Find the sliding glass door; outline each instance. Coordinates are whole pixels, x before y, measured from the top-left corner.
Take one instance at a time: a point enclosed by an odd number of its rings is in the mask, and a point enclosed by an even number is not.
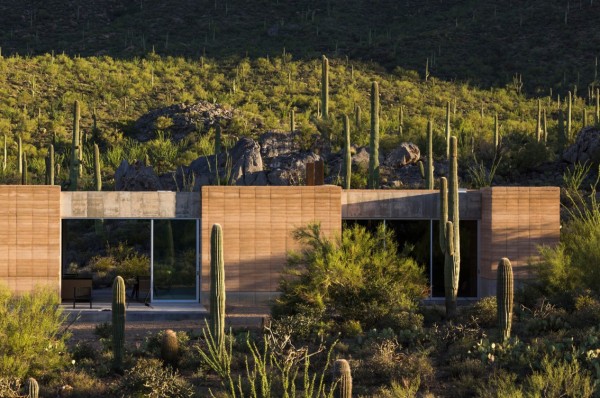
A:
[[[178,220],[152,220],[152,301],[181,301],[198,302],[199,259],[198,220],[193,219],[187,220],[176,219]]]

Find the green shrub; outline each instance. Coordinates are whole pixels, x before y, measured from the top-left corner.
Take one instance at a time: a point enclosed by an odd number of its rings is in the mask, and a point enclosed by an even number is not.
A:
[[[121,394],[124,392],[133,397],[162,398],[181,398],[190,397],[194,395],[193,387],[175,371],[168,367],[163,367],[162,362],[157,359],[149,359],[141,358],[132,369],[126,371],[119,385],[117,392]]]
[[[60,306],[60,300],[55,291],[44,288],[38,288],[32,293],[26,293],[20,296],[11,293],[7,288],[0,286],[0,376],[23,378],[27,376],[39,377],[59,370],[67,361],[65,341],[69,336],[64,333],[63,326],[65,317]]]
[[[583,398],[592,397],[594,390],[593,383],[589,373],[585,370],[580,368],[578,361],[574,358],[570,363],[563,360],[554,360],[546,356],[541,363],[541,370],[535,372],[527,378],[525,384],[530,396],[540,397],[574,397]]]
[[[485,297],[475,303],[467,312],[468,315],[474,317],[479,325],[483,327],[492,327],[496,326],[497,322],[497,304],[495,296],[488,296],[490,297]]]
[[[349,319],[359,322],[363,330],[379,327],[411,328],[422,324],[422,317],[413,315],[417,308],[417,300],[423,297],[428,290],[422,267],[403,253],[399,253],[392,232],[380,226],[375,233],[368,232],[364,227],[357,225],[345,228],[341,236],[334,241],[323,237],[319,225],[314,224],[294,231],[294,237],[305,247],[301,253],[289,253],[288,262],[287,277],[281,281],[279,288],[282,293],[272,308],[274,318],[302,313],[319,316],[324,324],[331,321],[339,325]]]

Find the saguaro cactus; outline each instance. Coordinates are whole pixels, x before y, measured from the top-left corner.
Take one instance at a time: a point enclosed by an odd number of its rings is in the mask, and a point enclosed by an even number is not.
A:
[[[335,379],[338,381],[338,393],[337,397],[342,398],[352,398],[352,382],[351,369],[349,364],[347,360],[343,359],[339,359],[335,361],[334,366]]]
[[[567,117],[566,136],[568,142],[571,139],[572,121],[572,95],[570,90],[568,93],[568,102]]]
[[[97,144],[94,144],[94,173],[95,187],[96,191],[101,191],[102,189],[101,169],[99,148]]]
[[[322,113],[322,119],[327,120],[329,116],[329,64],[328,60],[324,54],[322,57],[322,71],[321,94],[321,101],[322,105],[321,109]]]
[[[458,167],[457,162],[457,139],[453,136],[451,142],[449,179],[448,183],[450,191],[446,192],[444,179],[441,180],[440,195],[440,228],[445,230],[440,232],[440,244],[445,255],[445,267],[444,269],[446,293],[446,310],[448,319],[456,316],[456,299],[458,290],[460,267],[460,242],[459,219]],[[451,234],[448,230],[448,225],[451,225],[452,229]],[[451,246],[448,241],[452,241]]]
[[[80,167],[80,157],[79,152],[81,151],[80,144],[79,119],[80,121],[80,106],[79,101],[75,101],[73,111],[73,125],[71,162],[70,169],[70,183],[69,190],[73,191],[77,190],[78,184],[79,175]]]
[[[23,154],[23,152],[22,139],[20,135],[18,138],[17,147],[18,145],[18,171],[20,175],[22,174]]]
[[[217,121],[215,128],[215,155],[214,153],[215,159],[214,158],[215,164],[214,163],[215,168],[215,181],[216,185],[220,185],[220,181],[218,165],[218,160],[219,154],[221,151],[221,127],[219,121]]]
[[[348,116],[344,115],[343,119],[344,129],[345,143],[344,150],[344,164],[343,169],[345,174],[344,177],[344,189],[351,189],[351,168],[352,164],[351,157],[350,134],[350,124]]]
[[[28,164],[26,156],[26,154],[23,154],[22,162],[23,164],[22,165],[21,184],[23,185],[27,185],[28,183]]]
[[[112,337],[113,359],[113,369],[118,372],[123,372],[124,341],[126,312],[126,293],[124,280],[121,276],[117,276],[114,280],[112,288],[113,292],[112,303]]]
[[[426,189],[430,189],[430,190],[434,188],[433,173],[433,137],[432,124],[431,120],[428,120],[427,129],[427,164],[426,185]]]
[[[401,136],[403,135],[404,121],[404,105],[400,105],[399,112],[399,135]]]
[[[54,145],[50,144],[48,148],[48,153],[46,159],[46,184],[50,185],[54,185],[55,177],[54,171],[55,167]]]
[[[595,111],[596,123],[599,124],[600,124],[600,88],[597,88],[596,90],[595,103]]]
[[[499,140],[499,124],[498,115],[496,112],[494,122],[494,147],[496,151],[498,150]]]
[[[541,101],[542,100],[538,99],[537,104],[537,117],[536,134],[536,138],[537,142],[541,142],[542,128],[542,116]]]
[[[38,398],[39,394],[39,387],[38,383],[35,378],[30,377],[27,381],[27,394],[28,392],[27,398]]]
[[[450,136],[451,132],[450,117],[450,103],[451,102],[447,101],[446,108],[446,123],[445,127],[446,149],[446,158],[449,159],[450,153]]]
[[[220,350],[224,348],[225,322],[225,304],[226,298],[223,247],[223,232],[220,224],[214,224],[211,233],[211,249],[210,272],[210,321],[209,325],[211,333]]]
[[[505,340],[509,338],[511,330],[513,305],[514,289],[513,273],[511,264],[508,258],[503,258],[498,262],[497,277],[497,305],[498,325]]]
[[[295,113],[294,109],[291,109],[290,112],[290,133],[293,133],[295,130],[295,124],[296,126],[295,119]]]
[[[379,186],[379,107],[380,109],[379,100],[379,92],[378,83],[374,81],[371,87],[371,124],[370,147],[369,169],[368,182],[368,188],[373,189],[377,189]]]

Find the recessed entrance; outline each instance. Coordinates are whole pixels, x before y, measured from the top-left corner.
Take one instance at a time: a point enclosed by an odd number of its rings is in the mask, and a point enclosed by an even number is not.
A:
[[[115,276],[120,275],[125,279],[128,299],[145,303],[158,302],[199,302],[199,222],[195,219],[159,219],[155,220],[121,219],[68,219],[62,221],[62,268],[61,272],[62,284],[61,295],[64,302],[93,300],[99,302],[111,300],[111,286]]]

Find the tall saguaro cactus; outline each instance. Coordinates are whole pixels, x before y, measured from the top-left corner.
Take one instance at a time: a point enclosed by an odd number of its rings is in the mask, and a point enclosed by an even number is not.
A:
[[[17,144],[18,148],[18,171],[21,176],[22,173],[23,155],[23,151],[22,140],[21,136],[18,136],[18,140]]]
[[[126,315],[126,293],[124,280],[121,276],[117,276],[113,281],[112,292],[112,335],[113,357],[113,369],[118,372],[122,372],[123,368],[124,344],[125,325]]]
[[[542,100],[538,99],[537,104],[537,117],[536,134],[536,138],[537,142],[541,142],[542,128],[542,116],[541,101]]]
[[[597,88],[596,90],[595,101],[595,111],[596,123],[599,124],[600,124],[600,88]]]
[[[80,133],[79,129],[80,113],[80,106],[79,101],[76,100],[74,103],[73,112],[73,125],[71,162],[70,167],[70,183],[69,190],[76,191],[78,186],[78,182],[80,169],[80,157],[79,152],[81,151],[80,142]]]
[[[445,127],[446,149],[446,158],[449,159],[450,153],[450,136],[451,132],[450,117],[450,103],[451,102],[447,101],[446,108],[446,123]]]
[[[497,305],[498,325],[502,333],[504,340],[508,339],[510,336],[512,321],[514,286],[513,273],[511,264],[508,258],[502,258],[499,262],[497,272]]]
[[[100,157],[99,148],[97,144],[94,144],[94,175],[95,187],[96,191],[101,191],[102,189],[101,169],[100,162]]]
[[[428,119],[427,128],[427,164],[426,185],[426,189],[430,190],[434,188],[433,173],[433,138],[432,121]]]
[[[342,398],[352,398],[352,383],[351,368],[347,360],[343,359],[339,359],[335,361],[334,366],[335,379],[338,381],[338,392],[337,397]]]
[[[350,124],[348,116],[344,115],[343,119],[344,131],[344,138],[345,136],[344,145],[344,164],[343,168],[344,172],[344,189],[351,189],[351,168],[352,164],[351,157],[350,132]]]
[[[322,105],[321,110],[323,119],[326,120],[329,118],[329,61],[324,54],[322,57],[322,71],[321,94],[321,101]]]
[[[378,83],[374,81],[371,87],[371,123],[370,146],[369,171],[368,180],[368,188],[373,189],[377,189],[379,186],[379,114],[380,107],[379,100],[379,90]]]
[[[50,144],[48,148],[48,153],[46,159],[46,184],[50,185],[54,185],[55,179],[54,168],[55,170],[55,162],[54,145]]]
[[[223,246],[223,232],[220,224],[213,224],[211,234],[211,248],[210,271],[210,321],[209,325],[211,333],[220,350],[224,349],[225,320],[225,303],[226,299]]]
[[[458,290],[460,267],[460,246],[459,213],[458,174],[457,153],[457,138],[453,136],[451,140],[448,188],[446,192],[446,182],[443,177],[440,182],[440,244],[445,255],[445,265],[444,269],[445,281],[446,305],[447,318],[454,318],[456,314],[456,301]]]
[[[566,136],[568,142],[571,139],[572,121],[572,94],[570,90],[568,93],[568,102],[567,117]]]
[[[496,112],[494,120],[494,148],[496,152],[498,150],[499,140],[499,122],[498,115]]]

